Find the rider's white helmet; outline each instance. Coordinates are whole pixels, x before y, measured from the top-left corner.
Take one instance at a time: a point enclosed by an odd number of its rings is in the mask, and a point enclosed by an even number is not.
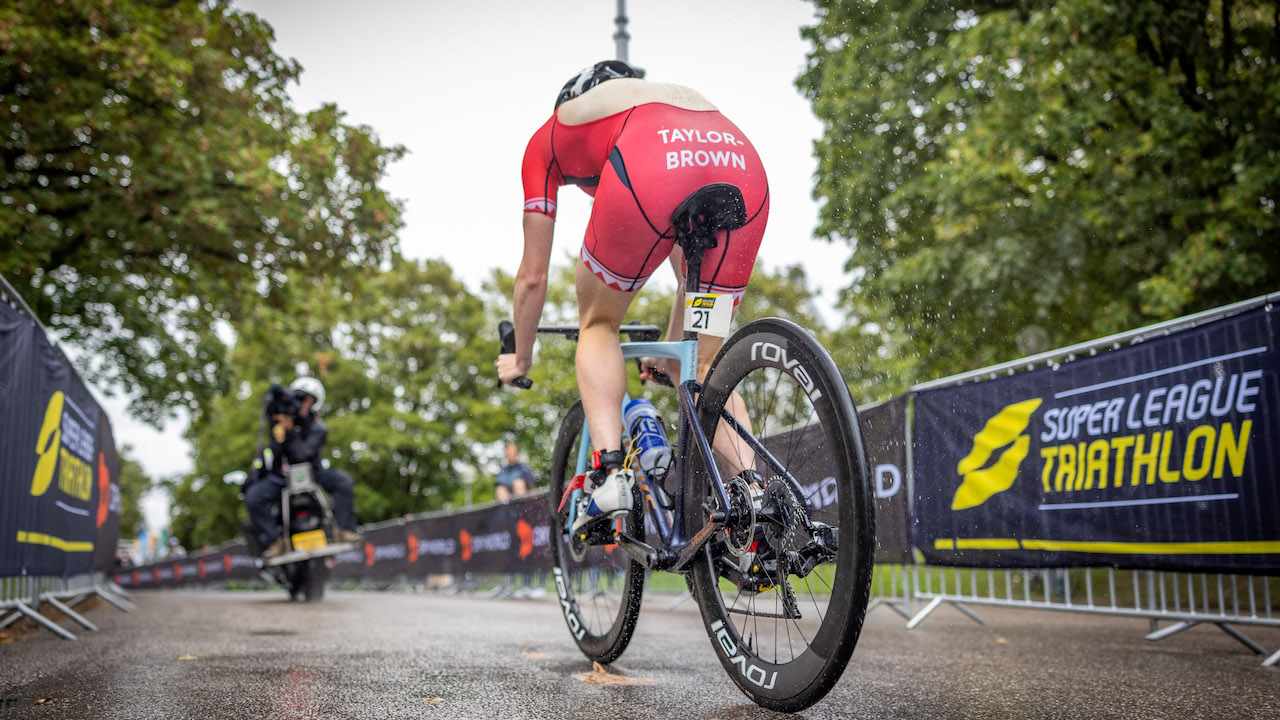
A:
[[[312,407],[312,411],[316,413],[323,404],[325,399],[325,391],[323,386],[317,378],[309,376],[301,376],[294,380],[290,387],[293,391],[299,391],[313,397],[315,401]]]

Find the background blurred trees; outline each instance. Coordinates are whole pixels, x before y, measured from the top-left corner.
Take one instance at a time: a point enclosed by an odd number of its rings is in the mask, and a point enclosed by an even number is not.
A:
[[[237,11],[226,1],[201,2],[78,0],[55,2],[17,0],[0,6],[0,268],[44,323],[93,361],[81,372],[137,395],[132,412],[154,423],[179,406],[197,415],[212,396],[228,387],[229,372],[218,322],[239,323],[247,308],[263,302],[278,305],[281,284],[292,270],[312,276],[343,275],[356,267],[386,264],[394,248],[401,207],[379,188],[385,169],[403,150],[382,146],[369,128],[344,125],[342,112],[330,105],[302,115],[291,108],[286,87],[298,77],[300,66],[275,54],[272,29],[254,15]]]
[[[120,533],[122,538],[136,537],[138,533],[145,525],[140,502],[143,495],[152,489],[152,480],[147,476],[139,463],[133,459],[136,455],[135,449],[127,445],[120,448],[120,467],[118,483],[121,493]]]
[[[1186,0],[985,2],[816,0],[821,21],[804,33],[813,44],[807,68],[797,81],[825,128],[815,148],[819,161],[815,197],[823,203],[818,235],[851,245],[855,282],[844,295],[851,334],[868,345],[850,370],[855,376],[880,377],[892,393],[910,383],[1019,357],[1032,345],[1045,350],[1277,290],[1280,273],[1280,232],[1275,205],[1280,188],[1280,20],[1275,2]]]
[[[404,150],[382,145],[370,128],[348,126],[334,105],[303,114],[291,108],[286,90],[301,68],[275,54],[270,26],[220,0],[200,3],[17,0],[0,7],[0,267],[48,326],[95,363],[85,373],[136,394],[135,413],[156,423],[173,407],[190,410],[195,472],[168,482],[175,504],[174,532],[188,548],[238,535],[244,509],[222,474],[248,466],[256,446],[263,393],[271,382],[289,383],[301,362],[326,384],[329,462],[355,475],[359,520],[367,523],[462,501],[461,476],[478,477],[476,500],[488,499],[504,436],[515,439],[528,463],[544,478],[562,411],[576,398],[571,341],[542,339],[528,392],[493,388],[497,320],[509,316],[512,279],[497,271],[478,293],[467,290],[444,263],[405,261],[396,249],[401,209],[381,188],[385,170]],[[822,203],[818,235],[850,245],[854,283],[843,293],[844,320],[829,330],[818,320],[803,267],[758,268],[737,321],[778,314],[813,328],[835,356],[858,402],[889,397],[925,380],[1272,291],[1280,278],[1280,241],[1274,203],[1280,190],[1280,13],[1275,2],[1236,0],[1037,1],[815,0],[821,20],[804,31],[813,49],[797,83],[824,124],[814,196]],[[571,270],[552,280],[543,322],[575,324]],[[638,298],[629,320],[664,326],[671,296],[651,288]],[[667,421],[675,420],[673,394],[632,380],[631,393],[653,397]],[[121,481],[141,494],[149,484],[139,468],[125,461]]]
[[[260,304],[243,319],[230,360],[235,372],[231,392],[216,397],[202,418],[188,433],[195,451],[195,471],[174,486],[174,534],[193,544],[222,541],[238,533],[243,514],[235,489],[221,484],[224,473],[247,469],[258,443],[263,397],[271,382],[288,385],[298,373],[297,363],[324,382],[327,397],[320,413],[330,430],[323,457],[354,476],[358,520],[368,522],[435,509],[458,499],[460,468],[477,465],[475,453],[496,440],[509,423],[509,411],[497,402],[492,364],[496,354],[496,321],[491,322],[480,300],[455,279],[449,267],[437,261],[410,261],[396,258],[386,270],[367,269],[348,277],[315,280],[291,273],[280,291],[281,304]]]

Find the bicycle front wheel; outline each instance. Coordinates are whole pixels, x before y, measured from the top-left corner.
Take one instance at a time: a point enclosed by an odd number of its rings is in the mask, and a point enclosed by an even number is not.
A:
[[[583,406],[579,400],[567,412],[561,426],[554,451],[550,489],[547,497],[550,505],[552,566],[560,608],[571,634],[584,654],[595,662],[608,663],[618,658],[629,644],[639,616],[645,573],[643,566],[629,559],[618,545],[586,545],[572,537],[567,526],[569,502],[560,507],[562,496],[576,474],[584,422]],[[631,513],[622,521],[622,529],[633,537],[644,539],[643,504],[636,502]]]
[[[851,657],[862,626],[870,590],[874,545],[874,519],[869,474],[852,399],[830,356],[811,334],[791,322],[773,318],[748,323],[727,341],[711,367],[699,403],[699,415],[734,508],[729,528],[710,542],[689,577],[716,654],[737,685],[757,704],[771,709],[794,712],[816,703],[834,686]],[[694,458],[689,508],[722,509],[703,463]],[[755,451],[743,438],[748,434],[761,440],[768,454]],[[760,478],[731,479],[748,468],[758,471]],[[740,422],[738,429],[721,418],[726,408]],[[706,511],[691,516],[706,520]]]

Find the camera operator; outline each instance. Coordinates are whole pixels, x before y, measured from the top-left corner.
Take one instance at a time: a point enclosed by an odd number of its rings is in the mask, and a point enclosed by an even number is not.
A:
[[[336,542],[356,542],[362,538],[355,531],[355,518],[351,477],[347,472],[321,467],[320,452],[327,437],[327,426],[315,413],[323,403],[325,392],[319,380],[313,377],[304,376],[296,379],[287,391],[275,384],[269,391],[265,411],[272,422],[270,467],[245,489],[244,496],[252,524],[265,550],[262,557],[273,557],[284,553],[287,547],[276,521],[276,509],[280,504],[284,473],[283,459],[292,464],[307,462],[312,466],[314,481],[328,493],[337,527],[334,532]]]

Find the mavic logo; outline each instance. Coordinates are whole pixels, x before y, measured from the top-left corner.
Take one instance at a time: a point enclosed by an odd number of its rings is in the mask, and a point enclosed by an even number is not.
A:
[[[1019,467],[1029,452],[1030,435],[1024,433],[1029,424],[1031,414],[1043,403],[1039,397],[1004,407],[998,414],[987,421],[984,427],[973,439],[973,447],[969,453],[957,466],[957,473],[964,478],[951,503],[951,510],[963,510],[981,505],[994,495],[1009,489],[1016,478]],[[989,462],[996,451],[1001,451],[993,462]]]

